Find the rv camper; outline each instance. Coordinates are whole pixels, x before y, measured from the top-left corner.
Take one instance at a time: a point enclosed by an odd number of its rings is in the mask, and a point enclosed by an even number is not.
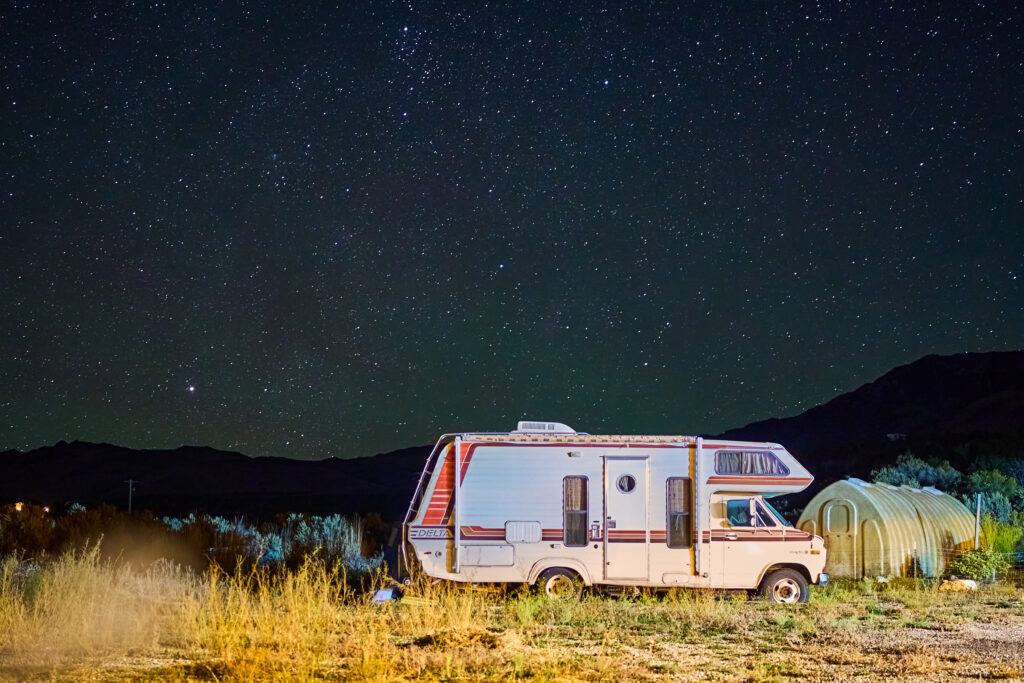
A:
[[[823,539],[790,526],[767,502],[767,497],[799,491],[811,484],[812,476],[779,444],[715,440],[681,436],[602,436],[579,433],[560,423],[522,422],[509,433],[443,434],[428,459],[403,524],[403,551],[408,569],[413,555],[428,576],[462,582],[539,584],[550,597],[575,593],[579,584],[604,586],[693,587],[759,590],[770,599],[781,602],[806,602],[810,584],[825,584]]]

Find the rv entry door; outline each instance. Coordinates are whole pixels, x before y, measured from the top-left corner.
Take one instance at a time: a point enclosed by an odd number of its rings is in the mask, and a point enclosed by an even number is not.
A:
[[[646,580],[648,576],[649,525],[648,520],[648,458],[605,456],[605,525],[605,578],[617,580]]]

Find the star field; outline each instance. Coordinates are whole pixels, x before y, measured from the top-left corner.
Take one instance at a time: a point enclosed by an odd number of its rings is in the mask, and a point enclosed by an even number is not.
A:
[[[522,418],[559,420],[592,433],[699,433],[797,413],[926,354],[1024,348],[1024,6],[1019,3],[698,3],[680,8],[658,3],[353,3],[338,11],[300,4],[57,3],[14,2],[0,9],[0,171],[0,448],[31,448],[71,438],[150,448],[192,444],[298,458],[351,457],[431,442],[443,431],[509,429]]]

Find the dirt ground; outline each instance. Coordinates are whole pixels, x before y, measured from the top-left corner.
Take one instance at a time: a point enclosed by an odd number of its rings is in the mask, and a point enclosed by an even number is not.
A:
[[[490,602],[476,620],[445,626],[436,621],[420,633],[402,626],[416,608],[399,606],[382,611],[370,611],[353,623],[387,627],[373,644],[341,632],[316,658],[315,666],[299,667],[280,647],[237,652],[232,655],[157,645],[121,652],[96,652],[44,664],[22,656],[0,664],[0,681],[297,680],[400,680],[659,681],[878,681],[1024,680],[1024,591],[1009,592],[948,597],[937,592],[855,596],[797,606],[768,605],[757,601],[732,603],[728,598],[690,604],[661,599],[587,601],[575,607],[553,608],[523,597]]]

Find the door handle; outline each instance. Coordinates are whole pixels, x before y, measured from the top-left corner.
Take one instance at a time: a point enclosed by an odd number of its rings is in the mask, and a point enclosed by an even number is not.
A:
[[[738,540],[738,536],[737,533],[732,532],[728,532],[724,534],[724,538],[727,540]]]

